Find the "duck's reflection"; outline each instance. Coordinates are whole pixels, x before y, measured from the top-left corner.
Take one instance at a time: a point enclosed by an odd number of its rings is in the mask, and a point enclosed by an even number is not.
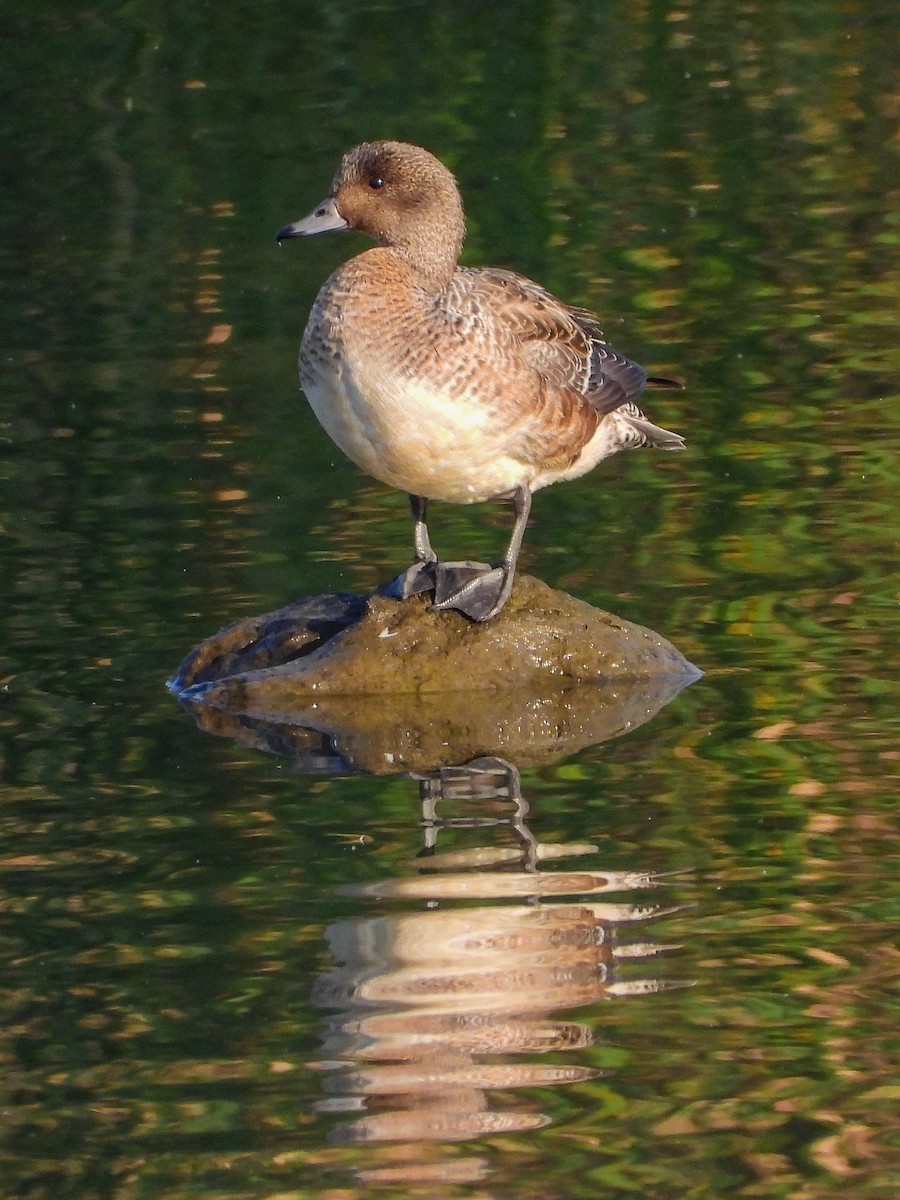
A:
[[[419,783],[424,841],[408,872],[397,877],[343,887],[342,892],[359,900],[362,916],[329,924],[324,932],[335,964],[313,984],[313,1000],[329,1014],[319,1063],[324,1096],[315,1106],[332,1124],[334,1166],[347,1166],[344,1147],[368,1145],[368,1153],[352,1167],[358,1182],[420,1187],[480,1180],[488,1160],[462,1152],[458,1142],[537,1129],[551,1121],[546,1088],[588,1084],[597,1072],[591,1047],[597,1002],[655,992],[668,986],[649,964],[666,947],[648,939],[647,923],[673,909],[652,902],[647,893],[661,884],[661,876],[635,871],[605,871],[596,865],[597,846],[586,843],[543,844],[532,834],[518,771],[508,760],[536,767],[637,728],[673,698],[690,677],[622,680],[613,687],[577,687],[531,695],[513,691],[385,696],[323,696],[271,721],[244,711],[206,706],[191,692],[182,701],[204,729],[293,759],[298,771],[322,773],[407,773]]]
[[[604,999],[660,990],[663,984],[646,969],[647,960],[664,948],[644,940],[643,926],[664,911],[660,905],[627,902],[628,893],[655,887],[656,878],[646,874],[601,871],[594,867],[546,869],[552,863],[597,852],[592,844],[542,845],[530,833],[517,770],[499,759],[486,759],[421,778],[425,848],[416,875],[343,889],[348,894],[383,900],[415,900],[425,905],[421,911],[336,922],[327,928],[327,939],[337,965],[315,983],[314,1002],[331,1011],[324,1046],[327,1093],[319,1111],[361,1114],[338,1127],[335,1137],[342,1142],[448,1142],[538,1128],[550,1120],[538,1106],[509,1090],[588,1081],[596,1072],[590,1067],[538,1058],[589,1046],[592,1028],[562,1015]],[[438,833],[463,828],[491,833],[505,824],[517,844],[437,852]],[[509,816],[480,816],[471,809],[495,803],[505,799]],[[619,975],[623,961],[633,968],[627,979]],[[632,976],[635,961],[643,968],[640,979]],[[616,893],[621,900],[598,899]]]

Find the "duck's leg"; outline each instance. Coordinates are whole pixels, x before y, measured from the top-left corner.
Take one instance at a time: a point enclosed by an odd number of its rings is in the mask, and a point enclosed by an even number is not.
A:
[[[435,572],[435,609],[455,609],[477,622],[488,621],[503,608],[511,592],[518,558],[531,508],[531,489],[526,485],[519,485],[509,496],[514,503],[515,523],[508,547],[501,563],[494,568],[478,569],[479,564],[458,564],[438,563]]]
[[[426,519],[427,501],[425,497],[410,494],[409,499],[411,511],[414,523],[414,546],[417,561],[423,563],[433,563],[437,561],[437,556],[431,545]]]
[[[382,593],[396,599],[405,599],[420,592],[433,590],[435,586],[435,572],[437,564],[437,556],[431,545],[426,520],[426,512],[427,502],[425,497],[410,494],[409,499],[414,525],[414,538],[415,560],[407,570],[379,589]]]
[[[437,574],[446,572],[451,581],[444,586],[442,593],[456,590],[465,582],[492,570],[489,564],[476,562],[440,563],[430,541],[426,519],[427,499],[410,493],[409,498],[414,525],[414,545],[416,560],[406,571],[378,589],[379,593],[397,599],[404,599],[425,591],[437,591]]]

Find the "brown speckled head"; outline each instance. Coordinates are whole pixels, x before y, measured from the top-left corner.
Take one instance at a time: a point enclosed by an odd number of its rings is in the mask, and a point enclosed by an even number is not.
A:
[[[453,174],[434,156],[422,148],[411,144],[391,141],[377,141],[360,144],[345,154],[333,182],[330,195],[338,212],[350,228],[368,233],[383,245],[393,248],[424,274],[449,277],[457,261],[464,237],[464,215],[458,188]]]

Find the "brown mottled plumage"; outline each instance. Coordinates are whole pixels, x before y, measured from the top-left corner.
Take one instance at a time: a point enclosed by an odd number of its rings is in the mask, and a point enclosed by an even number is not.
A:
[[[457,266],[464,235],[463,209],[454,175],[429,152],[409,144],[385,141],[360,144],[344,156],[328,197],[309,217],[279,231],[278,239],[349,227],[371,234],[380,244],[339,266],[321,289],[304,332],[299,363],[302,386],[320,422],[339,447],[366,472],[410,494],[416,526],[416,562],[397,584],[399,595],[434,587],[437,607],[456,607],[478,621],[494,616],[508,598],[533,491],[557,481],[576,478],[619,449],[649,445],[664,449],[681,449],[684,439],[649,422],[634,402],[647,385],[680,386],[667,380],[649,379],[643,368],[611,350],[590,313],[564,304],[534,282],[507,270]],[[516,528],[501,566],[439,563],[429,541],[424,515],[427,498],[466,503],[512,497],[516,507]]]

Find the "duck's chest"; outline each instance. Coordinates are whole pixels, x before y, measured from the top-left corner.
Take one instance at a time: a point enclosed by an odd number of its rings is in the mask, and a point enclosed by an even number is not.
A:
[[[379,290],[350,285],[338,271],[323,288],[310,316],[301,347],[300,373],[303,389],[320,423],[342,451],[368,473],[403,490],[459,502],[481,499],[510,487],[507,468],[498,461],[500,422],[496,404],[459,340],[449,335],[447,321],[423,304],[401,303]]]

